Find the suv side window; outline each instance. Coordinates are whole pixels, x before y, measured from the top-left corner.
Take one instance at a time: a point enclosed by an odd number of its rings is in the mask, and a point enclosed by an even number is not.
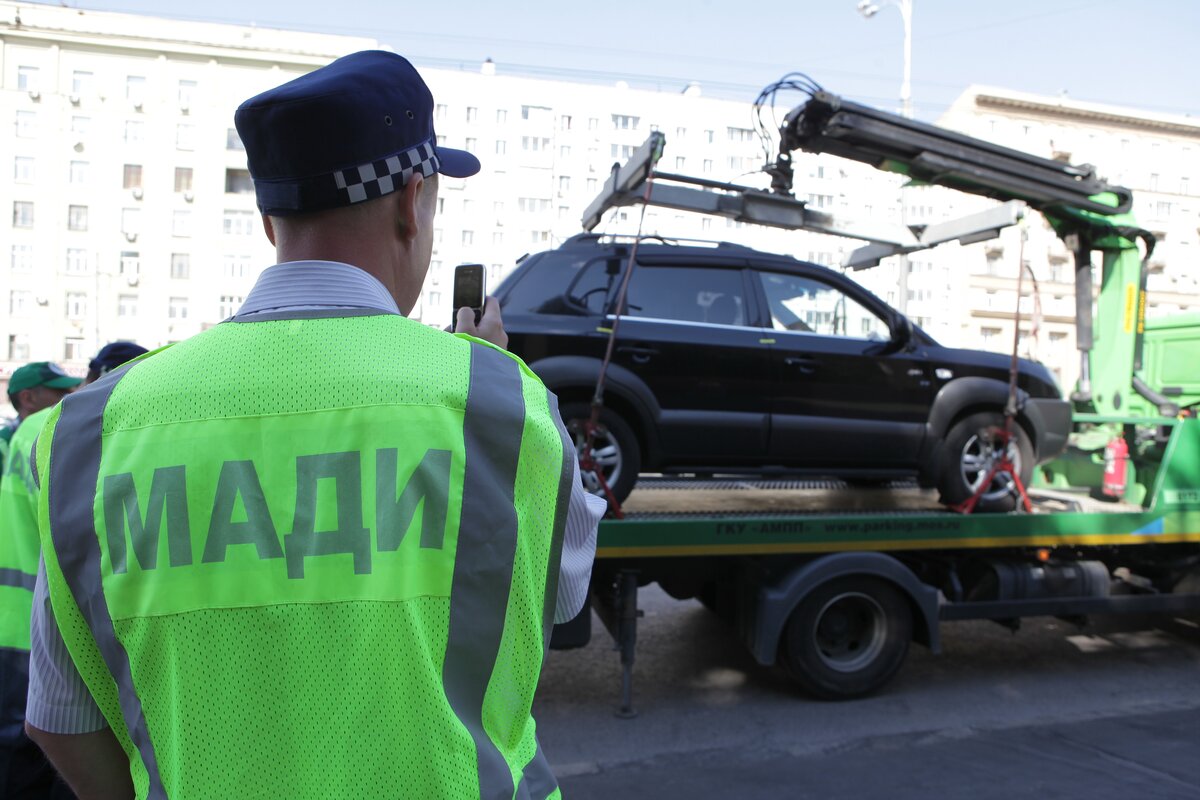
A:
[[[551,253],[529,267],[525,275],[508,290],[503,306],[506,312],[515,313],[578,315],[602,313],[607,295],[609,280],[606,259],[575,258],[567,261]]]
[[[748,323],[741,270],[735,269],[693,267],[651,266],[638,264],[631,277],[627,298],[627,315],[635,317],[701,323],[743,326]]]
[[[821,281],[796,275],[760,271],[759,275],[765,293],[774,329],[886,342],[891,334],[886,321],[840,289]]]

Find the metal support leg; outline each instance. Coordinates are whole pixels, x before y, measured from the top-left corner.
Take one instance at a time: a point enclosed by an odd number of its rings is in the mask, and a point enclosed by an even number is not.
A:
[[[619,574],[616,588],[617,614],[616,646],[619,650],[622,672],[620,705],[615,713],[622,718],[632,718],[638,715],[632,703],[633,675],[637,634],[637,620],[641,614],[637,605],[638,584],[637,571],[623,570]]]

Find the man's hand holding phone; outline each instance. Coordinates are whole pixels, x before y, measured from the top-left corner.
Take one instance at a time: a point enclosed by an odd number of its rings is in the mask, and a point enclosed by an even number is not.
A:
[[[486,274],[482,264],[461,264],[455,270],[453,301],[455,310],[454,331],[470,334],[506,349],[508,340],[504,330],[498,300],[486,295]]]

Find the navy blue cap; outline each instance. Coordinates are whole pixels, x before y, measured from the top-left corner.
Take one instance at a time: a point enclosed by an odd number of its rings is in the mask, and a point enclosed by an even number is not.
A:
[[[129,341],[116,341],[103,346],[89,363],[89,373],[94,372],[98,375],[102,375],[147,352],[146,348]]]
[[[247,100],[235,112],[235,124],[244,145],[260,212],[278,216],[331,209],[377,198],[402,188],[415,171],[429,177],[436,172],[453,177],[469,177],[480,170],[479,160],[469,152],[437,146],[433,124],[434,98],[411,62],[394,53],[375,50],[346,55],[328,65]]]

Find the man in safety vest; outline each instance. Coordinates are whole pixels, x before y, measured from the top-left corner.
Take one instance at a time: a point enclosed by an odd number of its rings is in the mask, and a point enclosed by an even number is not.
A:
[[[29,467],[30,448],[52,406],[82,381],[65,373],[61,367],[49,362],[32,362],[13,371],[7,393],[18,415],[14,423],[0,429],[1,472],[5,476],[0,483],[0,797],[10,800],[70,797],[36,745],[25,734],[24,727],[30,644],[30,619],[39,548],[33,483]]]
[[[35,463],[49,608],[34,610],[28,728],[80,797],[346,798],[551,797],[559,794],[529,712],[553,621],[572,618],[584,605],[602,502],[585,494],[554,397],[520,360],[507,353],[498,304],[490,297],[478,326],[470,309],[459,309],[457,336],[408,320],[430,262],[439,173],[463,179],[480,169],[475,156],[437,145],[431,93],[410,63],[393,53],[371,51],[351,55],[245,102],[234,117],[278,264],[264,271],[240,310],[224,323],[101,378],[54,411],[39,440]],[[63,641],[71,657],[53,660]]]

